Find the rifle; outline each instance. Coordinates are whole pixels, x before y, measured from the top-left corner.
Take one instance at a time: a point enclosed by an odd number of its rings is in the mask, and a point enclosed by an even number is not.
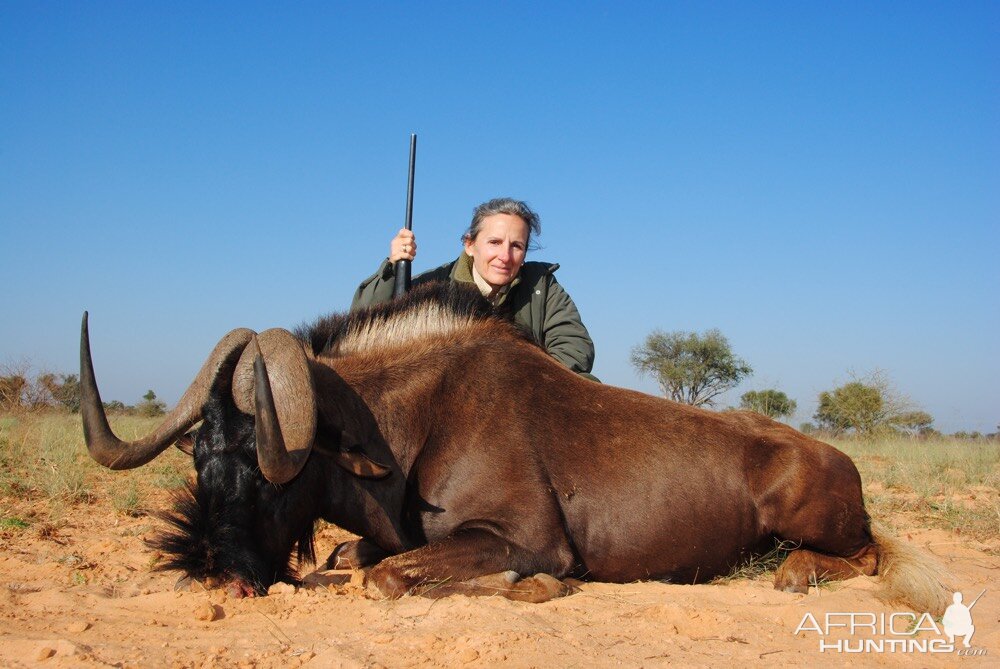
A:
[[[405,230],[412,230],[412,216],[414,181],[417,135],[413,132],[410,139],[410,148]],[[394,270],[394,280],[393,299],[402,296],[409,290],[411,281],[411,260],[403,259],[396,262]]]

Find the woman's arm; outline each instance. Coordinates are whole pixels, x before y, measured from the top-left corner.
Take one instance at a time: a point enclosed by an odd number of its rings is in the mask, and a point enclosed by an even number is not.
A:
[[[593,367],[595,351],[593,342],[572,299],[556,280],[553,274],[549,274],[544,317],[542,328],[544,339],[544,346],[548,353],[574,372],[589,375]]]

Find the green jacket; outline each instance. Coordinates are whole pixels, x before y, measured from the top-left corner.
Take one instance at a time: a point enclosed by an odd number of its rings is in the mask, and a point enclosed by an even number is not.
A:
[[[527,329],[547,352],[571,370],[595,380],[589,373],[592,369],[595,355],[594,345],[575,305],[570,297],[553,276],[559,265],[542,262],[526,262],[506,294],[496,307],[499,312],[511,315],[514,321]],[[392,297],[394,278],[393,266],[386,258],[376,273],[362,282],[356,291],[351,306],[352,311],[362,306],[389,301]],[[413,286],[432,281],[453,281],[475,285],[472,275],[471,258],[463,252],[457,260],[420,274],[411,281]]]

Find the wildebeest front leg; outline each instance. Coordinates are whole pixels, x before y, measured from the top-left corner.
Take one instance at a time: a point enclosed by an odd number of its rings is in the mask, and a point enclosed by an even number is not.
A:
[[[480,529],[466,529],[417,549],[384,559],[368,573],[367,582],[373,585],[384,595],[395,598],[408,594],[418,594],[435,597],[453,594],[480,595],[500,595],[520,601],[539,602],[570,593],[573,589],[545,572],[560,573],[565,570],[558,565],[511,543],[488,531]],[[517,574],[535,574],[529,578],[517,581]]]

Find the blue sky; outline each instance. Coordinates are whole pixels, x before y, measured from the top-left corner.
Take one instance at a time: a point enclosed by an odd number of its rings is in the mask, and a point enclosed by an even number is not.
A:
[[[879,368],[944,430],[995,431],[1000,418],[1000,262],[1000,5],[993,3],[730,3],[726,2],[360,3],[4,2],[0,8],[0,364],[28,361],[37,369],[76,372],[80,313],[89,309],[96,367],[104,398],[134,403],[150,387],[172,404],[215,343],[229,328],[290,326],[348,306],[354,288],[385,257],[389,238],[403,223],[409,133],[419,133],[414,223],[420,246],[417,272],[455,258],[473,206],[493,196],[509,195],[528,200],[542,216],[541,249],[530,257],[562,263],[557,276],[576,301],[597,344],[596,374],[609,383],[655,392],[629,365],[629,351],[652,330],[721,330],[757,373],[722,402],[735,404],[744,390],[778,387],[800,403],[795,423],[811,419],[818,393]]]

